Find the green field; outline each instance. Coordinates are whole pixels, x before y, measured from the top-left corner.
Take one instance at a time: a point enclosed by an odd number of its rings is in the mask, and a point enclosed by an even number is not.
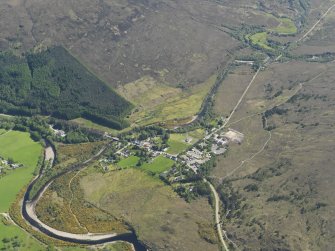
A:
[[[0,156],[4,158],[12,158],[16,162],[20,163],[25,166],[10,172],[6,175],[0,179],[0,212],[3,212],[7,211],[10,205],[14,200],[17,194],[23,186],[27,184],[33,176],[33,172],[37,164],[39,157],[42,152],[42,147],[40,143],[35,142],[31,140],[29,133],[20,132],[16,131],[10,131],[0,136]]]
[[[22,163],[24,167],[8,172],[4,177],[0,178],[0,213],[7,212],[11,204],[14,201],[17,194],[24,185],[26,185],[33,176],[33,172],[37,164],[39,156],[41,155],[42,150],[42,146],[38,143],[31,140],[29,133],[10,131],[4,133],[1,129],[0,134],[0,156],[4,158],[13,158],[14,162]],[[45,248],[36,240],[31,237],[25,232],[18,227],[8,222],[1,216],[0,227],[0,250],[45,250]]]
[[[172,154],[176,154],[180,153],[184,151],[190,146],[189,144],[185,142],[186,138],[183,134],[171,134],[169,139],[168,142],[169,147],[167,151],[168,153]]]
[[[274,50],[268,45],[267,38],[267,32],[260,32],[251,35],[247,35],[247,39],[254,45],[260,46],[262,48],[268,50]]]
[[[151,163],[144,163],[141,167],[145,170],[155,174],[159,174],[169,169],[173,166],[174,162],[174,161],[168,158],[161,156],[156,157]]]
[[[268,17],[272,19],[275,19],[279,24],[278,26],[268,29],[269,31],[277,33],[280,35],[291,35],[297,33],[297,28],[295,24],[290,18],[284,17],[277,17],[271,14],[267,14]]]
[[[125,86],[119,87],[118,92],[128,100],[137,105],[136,109],[132,114],[129,119],[133,124],[144,125],[162,122],[185,119],[188,121],[199,112],[204,99],[214,84],[217,76],[215,74],[201,84],[195,85],[186,90],[180,88],[168,86],[149,77],[144,77],[134,82],[126,84]]]
[[[132,156],[128,157],[124,159],[123,159],[117,163],[117,167],[118,166],[122,168],[135,167],[138,162],[140,158],[136,156]]]
[[[18,227],[6,221],[3,216],[0,216],[0,240],[1,238],[0,245],[0,250],[17,250],[34,251],[45,250],[45,247],[39,242]],[[5,221],[8,225],[3,224]]]
[[[280,35],[293,34],[297,33],[297,28],[293,21],[291,19],[287,18],[280,18],[280,25],[273,29],[276,33],[280,34]]]
[[[203,138],[205,134],[203,129],[198,129],[188,133],[177,134],[179,133],[174,134],[170,134],[170,137],[168,141],[169,148],[168,148],[167,152],[171,154],[178,154],[184,151],[192,144],[196,143],[199,139]]]

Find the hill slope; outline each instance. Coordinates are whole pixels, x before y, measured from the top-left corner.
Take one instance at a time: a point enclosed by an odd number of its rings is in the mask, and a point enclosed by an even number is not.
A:
[[[8,53],[1,54],[0,59],[0,84],[1,112],[20,115],[33,115],[38,114],[47,115],[51,115],[58,118],[71,119],[82,117],[119,129],[126,124],[121,120],[125,114],[130,111],[132,105],[113,91],[84,67],[62,47],[54,47],[43,52],[35,54],[28,54],[25,58],[20,58]]]

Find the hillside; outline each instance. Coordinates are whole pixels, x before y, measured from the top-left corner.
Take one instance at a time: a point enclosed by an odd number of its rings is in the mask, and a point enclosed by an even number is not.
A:
[[[335,246],[335,171],[334,166],[335,112],[335,0],[32,0],[2,0],[0,4],[0,153],[0,182],[22,174],[24,180],[31,179],[32,173],[8,164],[18,153],[32,155],[13,140],[22,134],[30,145],[43,145],[52,157],[41,154],[35,173],[41,173],[26,189],[18,181],[0,213],[0,247],[10,250],[20,245],[28,251],[38,249],[28,245],[48,244],[48,250],[134,250],[139,251],[148,250],[293,251],[333,251]],[[26,231],[15,239],[19,226]],[[24,240],[23,236],[34,236],[34,241]]]
[[[31,53],[24,57],[17,57],[10,53],[2,53],[0,57],[0,86],[1,112],[16,115],[38,115],[36,114],[49,115],[64,119],[74,119],[80,117],[84,117],[94,121],[120,130],[125,124],[122,120],[125,115],[130,111],[132,105],[113,91],[100,80],[90,72],[62,47],[54,47],[39,53]]]

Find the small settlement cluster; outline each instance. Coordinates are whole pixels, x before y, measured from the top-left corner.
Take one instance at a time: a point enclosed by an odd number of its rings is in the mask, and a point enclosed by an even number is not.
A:
[[[157,137],[147,138],[142,140],[134,139],[125,141],[111,136],[107,134],[104,135],[115,142],[118,150],[114,151],[114,157],[101,159],[100,162],[106,171],[108,164],[118,165],[120,160],[129,159],[134,155],[134,149],[140,149],[145,155],[145,161],[149,163],[154,161],[159,156],[172,160],[174,164],[168,169],[160,173],[160,177],[169,182],[172,183],[184,180],[191,175],[198,174],[201,167],[209,161],[215,156],[224,154],[227,150],[230,143],[234,143],[241,144],[244,138],[244,134],[230,128],[227,130],[220,128],[213,128],[213,129],[204,133],[203,137],[196,140],[186,136],[181,143],[184,143],[187,147],[183,150],[177,153],[170,153],[168,144],[166,147],[161,147],[161,144],[157,144]],[[141,165],[137,163],[137,165],[133,164],[133,167],[140,167]]]
[[[7,160],[1,157],[0,158],[0,175],[5,173],[6,170],[11,170],[24,166],[21,164],[16,163],[11,159],[9,159]]]

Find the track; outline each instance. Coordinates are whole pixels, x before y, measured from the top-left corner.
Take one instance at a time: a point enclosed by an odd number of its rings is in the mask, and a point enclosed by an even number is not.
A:
[[[296,41],[299,42],[305,39],[318,25],[329,13],[335,6],[335,4],[332,5],[332,6],[327,9],[327,10],[314,25],[299,39]]]
[[[38,218],[35,211],[35,207],[37,203],[44,193],[56,178],[76,170],[79,173],[82,168],[86,167],[86,165],[100,156],[104,152],[107,147],[104,147],[95,155],[81,164],[75,166],[69,170],[62,173],[54,177],[39,190],[36,197],[31,202],[29,199],[30,192],[33,186],[39,178],[43,175],[42,172],[30,183],[25,193],[22,205],[22,215],[25,220],[35,229],[53,238],[64,241],[73,243],[82,244],[92,245],[116,242],[117,241],[124,241],[133,244],[136,251],[144,251],[148,249],[143,244],[139,242],[136,236],[133,232],[121,234],[113,233],[98,233],[76,234],[71,233],[57,230],[47,225],[40,220]]]

